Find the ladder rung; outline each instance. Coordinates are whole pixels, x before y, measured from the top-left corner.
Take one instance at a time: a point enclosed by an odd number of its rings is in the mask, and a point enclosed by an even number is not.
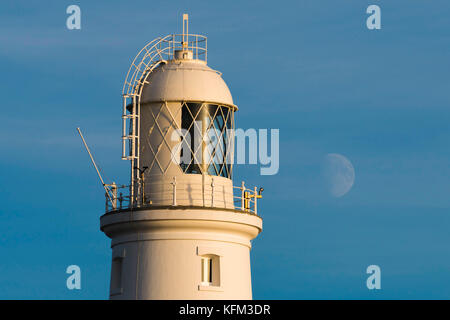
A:
[[[122,115],[122,119],[127,119],[136,118],[136,119],[140,117],[136,114],[132,115],[134,114],[125,114],[127,115]]]

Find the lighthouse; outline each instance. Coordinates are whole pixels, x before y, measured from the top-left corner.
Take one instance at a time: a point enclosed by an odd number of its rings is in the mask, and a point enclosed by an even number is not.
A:
[[[183,14],[183,33],[157,38],[145,46],[135,57],[126,76],[122,93],[123,101],[122,159],[130,161],[130,182],[126,185],[106,184],[106,213],[100,217],[100,229],[111,239],[112,259],[109,298],[116,299],[252,299],[250,252],[253,240],[262,230],[262,221],[258,211],[258,200],[261,196],[262,188],[248,187],[245,182],[233,183],[234,133],[234,117],[238,109],[220,72],[207,66],[207,37],[189,33],[188,15]]]

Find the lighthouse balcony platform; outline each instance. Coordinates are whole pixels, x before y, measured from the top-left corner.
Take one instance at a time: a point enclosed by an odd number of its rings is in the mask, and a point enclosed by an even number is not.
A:
[[[141,192],[147,189],[140,186],[120,185],[112,184],[108,186],[112,192],[105,194],[105,213],[118,213],[135,209],[154,208],[171,206],[174,207],[205,207],[210,208],[225,209],[253,215],[258,215],[258,199],[262,199],[262,194],[263,188],[247,188],[244,182],[239,186],[233,186],[232,194],[227,194],[219,188],[215,188],[214,183],[201,184],[197,185],[178,183],[174,180],[166,185],[160,186],[165,192]],[[192,198],[186,190],[192,190],[201,195],[199,198]]]

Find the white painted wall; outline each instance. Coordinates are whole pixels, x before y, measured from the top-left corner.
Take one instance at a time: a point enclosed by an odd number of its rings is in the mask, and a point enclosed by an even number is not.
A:
[[[200,209],[170,209],[164,210],[147,210],[105,215],[101,219],[101,228],[112,240],[113,258],[122,257],[121,271],[117,263],[113,263],[112,279],[120,272],[120,288],[111,288],[111,299],[252,299],[250,260],[250,240],[256,237],[262,229],[262,221],[259,217],[248,214],[222,210]],[[219,261],[220,277],[220,285],[205,287],[201,285],[201,255],[216,255]],[[212,276],[217,278],[217,274]]]

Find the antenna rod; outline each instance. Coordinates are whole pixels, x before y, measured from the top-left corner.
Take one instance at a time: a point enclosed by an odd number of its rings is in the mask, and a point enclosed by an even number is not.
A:
[[[80,136],[89,155],[93,165],[94,166],[96,170],[103,187],[111,203],[113,203],[113,201],[109,193],[109,191],[105,184],[98,168],[93,157],[87,144],[85,140],[79,127],[77,127],[77,130]]]

